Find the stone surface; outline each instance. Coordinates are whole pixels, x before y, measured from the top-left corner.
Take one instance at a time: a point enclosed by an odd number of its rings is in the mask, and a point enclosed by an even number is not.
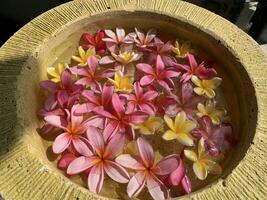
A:
[[[238,122],[235,128],[240,140],[223,175],[208,186],[182,198],[187,199],[265,199],[267,194],[266,184],[267,180],[267,103],[267,61],[266,56],[257,43],[235,26],[224,19],[208,11],[181,1],[155,0],[76,0],[53,9],[41,15],[22,28],[1,47],[0,52],[0,193],[5,200],[14,199],[24,200],[33,199],[107,199],[91,193],[86,189],[70,181],[47,159],[46,146],[35,129],[40,125],[36,113],[42,102],[39,94],[38,81],[44,78],[46,66],[55,63],[63,57],[72,53],[68,48],[77,43],[78,37],[87,24],[91,24],[90,30],[97,28],[121,24],[128,25],[127,17],[133,20],[129,23],[129,27],[138,21],[140,26],[147,27],[151,24],[160,27],[165,31],[172,31],[179,35],[183,35],[209,52],[223,67],[221,72],[226,81],[224,91],[228,96],[227,101],[231,103],[234,111],[230,114]],[[93,20],[104,19],[98,24]]]

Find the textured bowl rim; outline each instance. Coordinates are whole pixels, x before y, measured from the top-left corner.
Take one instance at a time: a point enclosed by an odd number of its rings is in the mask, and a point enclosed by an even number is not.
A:
[[[265,89],[267,85],[267,66],[267,60],[266,55],[254,40],[234,25],[221,17],[204,9],[182,1],[154,0],[131,0],[127,1],[121,0],[78,0],[64,4],[46,12],[33,20],[18,31],[0,48],[0,92],[7,95],[5,104],[0,107],[0,118],[6,117],[5,107],[10,112],[16,112],[16,107],[13,101],[8,101],[7,98],[13,99],[16,88],[16,79],[27,59],[33,56],[33,52],[41,45],[48,40],[57,32],[61,30],[63,26],[80,18],[90,15],[98,14],[105,11],[123,10],[128,11],[136,10],[163,13],[184,22],[189,23],[222,42],[244,67],[252,81],[254,87],[258,105],[258,116],[255,136],[245,156],[231,173],[224,179],[220,179],[216,181],[203,190],[200,190],[182,198],[207,199],[264,199],[267,194],[266,190],[267,172],[267,138],[266,134],[267,130],[266,122],[267,118],[267,107],[264,105],[267,100],[267,93]],[[65,178],[58,176],[48,169],[42,168],[43,165],[40,160],[30,153],[26,144],[21,140],[16,142],[12,149],[8,149],[6,154],[0,155],[0,194],[6,199],[39,199],[44,197],[47,199],[107,199],[91,193],[85,189],[65,180]],[[0,123],[0,135],[8,134],[9,131],[16,131],[12,129],[5,129],[5,121]],[[14,115],[9,115],[10,119]],[[238,40],[243,42],[236,42]]]

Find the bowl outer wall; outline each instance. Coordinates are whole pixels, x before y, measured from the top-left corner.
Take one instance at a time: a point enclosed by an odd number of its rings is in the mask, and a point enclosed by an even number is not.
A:
[[[267,194],[266,181],[267,183],[267,135],[267,109],[266,105],[267,99],[267,62],[266,56],[255,41],[228,21],[206,10],[185,2],[180,1],[156,0],[101,0],[97,1],[89,0],[78,0],[64,4],[45,13],[36,18],[22,28],[3,45],[0,50],[0,138],[3,139],[0,144],[1,149],[0,160],[0,193],[4,199],[93,199],[107,199],[91,193],[87,190],[69,181],[64,177],[46,167],[38,157],[31,153],[28,146],[25,142],[24,136],[20,137],[11,148],[6,148],[2,145],[9,142],[4,140],[15,140],[15,138],[5,136],[12,131],[20,132],[24,122],[15,125],[14,120],[17,116],[16,111],[17,111],[16,102],[20,97],[14,94],[17,88],[16,80],[25,64],[30,58],[35,56],[33,53],[37,48],[50,38],[66,24],[81,17],[100,13],[109,10],[145,10],[168,14],[180,20],[191,24],[221,41],[246,69],[255,89],[258,109],[258,117],[255,136],[245,156],[231,174],[224,179],[220,179],[212,184],[208,187],[181,198],[206,199],[265,199]]]

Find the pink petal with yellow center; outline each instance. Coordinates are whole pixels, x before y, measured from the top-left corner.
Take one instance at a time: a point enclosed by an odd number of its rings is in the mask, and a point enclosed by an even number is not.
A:
[[[137,145],[140,156],[142,160],[146,167],[152,167],[154,163],[155,159],[155,157],[153,149],[151,145],[144,139],[140,137],[137,140]]]
[[[103,186],[104,178],[104,171],[102,162],[92,167],[92,168],[89,174],[88,179],[88,187],[91,192],[98,193],[100,192]]]
[[[114,160],[118,163],[124,167],[135,170],[143,170],[145,169],[143,165],[136,159],[138,158],[134,156],[129,154],[123,154],[121,155],[120,155]]]
[[[67,169],[67,174],[72,175],[77,174],[84,171],[88,169],[94,165],[98,162],[101,161],[96,157],[89,157],[81,156],[77,158],[70,163]]]

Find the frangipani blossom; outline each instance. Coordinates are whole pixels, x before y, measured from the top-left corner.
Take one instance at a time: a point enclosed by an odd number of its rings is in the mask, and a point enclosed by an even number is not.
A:
[[[124,137],[122,134],[118,134],[112,138],[109,142],[105,142],[102,133],[95,127],[89,127],[87,130],[87,137],[89,141],[92,146],[88,145],[90,147],[82,149],[85,150],[81,154],[81,156],[71,162],[68,167],[67,172],[70,175],[77,174],[86,170],[90,169],[87,181],[88,187],[91,192],[98,193],[101,191],[103,185],[105,173],[112,179],[117,182],[122,183],[126,183],[129,181],[130,177],[127,171],[119,164],[112,160],[122,151],[124,144]]]
[[[71,73],[68,68],[65,71],[61,73],[60,80],[62,80],[58,83],[55,83],[49,80],[41,81],[40,84],[41,87],[47,90],[53,95],[55,96],[55,98],[61,107],[65,107],[67,103],[67,107],[71,107],[77,100],[80,94],[83,89],[83,86],[81,85],[74,84]]]
[[[217,72],[212,68],[208,68],[205,64],[205,62],[202,62],[202,63],[198,65],[193,54],[189,53],[187,54],[189,65],[184,65],[175,63],[174,66],[178,68],[179,71],[185,71],[182,76],[181,78],[181,82],[185,82],[189,81],[192,77],[192,76],[196,76],[197,78],[204,79],[210,79],[214,78],[217,74]]]
[[[147,113],[140,111],[135,111],[130,113],[126,113],[126,109],[124,104],[123,103],[120,99],[117,93],[114,93],[112,97],[112,104],[114,111],[110,112],[100,108],[99,109],[95,109],[94,112],[98,113],[98,114],[108,118],[108,122],[105,128],[104,129],[103,134],[106,141],[113,137],[117,133],[121,132],[125,133],[129,140],[131,140],[135,138],[135,133],[132,124],[140,123],[144,121],[148,117]]]
[[[137,140],[137,144],[139,156],[134,156],[127,154],[123,154],[117,157],[115,161],[124,167],[136,171],[135,175],[131,178],[128,184],[127,188],[127,192],[130,198],[135,197],[141,192],[145,185],[146,185],[151,196],[156,200],[163,200],[169,197],[168,191],[166,187],[163,182],[159,178],[159,176],[164,176],[168,175],[174,171],[178,166],[178,162],[174,155],[169,156],[164,158],[157,163],[155,163],[155,156],[154,151],[151,145],[144,139],[140,137]]]
[[[135,42],[137,47],[144,49],[145,48],[150,47],[154,45],[153,40],[156,36],[156,30],[154,29],[149,29],[146,34],[139,28],[135,28],[136,37],[134,39]]]
[[[128,93],[132,92],[132,91],[134,87],[132,83],[132,77],[126,75],[122,75],[124,74],[120,71],[118,71],[115,73],[114,80],[110,78],[107,79],[115,86],[115,91],[118,92]]]
[[[162,42],[159,38],[155,37],[154,40],[154,45],[151,52],[149,56],[149,62],[155,62],[155,61],[159,55],[160,56],[165,66],[173,66],[176,61],[176,60],[171,54],[173,46],[171,43],[171,41],[165,42],[167,43]]]
[[[192,131],[192,135],[197,139],[199,139],[203,138],[205,143],[206,150],[213,156],[217,156],[221,153],[223,153],[235,144],[235,139],[233,135],[233,130],[231,125],[229,124],[222,124],[218,126],[214,125],[211,120],[208,116],[205,116],[200,119],[199,124],[200,126]]]
[[[111,77],[114,75],[115,71],[115,70],[110,69],[100,72],[98,68],[99,68],[98,61],[96,57],[94,56],[90,56],[87,61],[87,67],[80,68],[76,67],[69,68],[71,69],[69,70],[74,74],[79,75],[80,77],[76,82],[76,84],[87,86],[87,85],[94,89],[96,88],[97,82],[105,78]]]
[[[156,109],[152,102],[158,95],[158,94],[159,93],[154,90],[149,90],[145,92],[144,92],[142,87],[141,87],[139,82],[136,82],[134,85],[134,93],[128,94],[127,97],[128,104],[126,105],[128,106],[127,110],[132,111],[139,109],[142,111],[146,112],[151,115],[155,113]]]
[[[120,49],[115,48],[114,52],[111,52],[111,56],[108,55],[101,58],[99,62],[99,63],[103,65],[108,64],[115,63],[115,67],[116,69],[124,71],[125,67],[127,68],[127,65],[131,63],[140,59],[143,54],[140,52],[136,51],[133,49],[133,45],[121,45]]]
[[[130,33],[126,35],[125,30],[122,28],[118,28],[120,27],[116,28],[116,33],[111,30],[105,30],[105,33],[108,37],[101,39],[106,42],[107,48],[112,52],[114,52],[115,48],[122,44],[132,44],[134,41],[135,33]]]
[[[208,173],[217,174],[221,174],[222,170],[221,166],[216,162],[216,157],[211,157],[205,150],[204,144],[204,140],[202,139],[201,139],[198,144],[198,151],[197,155],[194,151],[190,150],[184,150],[184,154],[186,157],[187,158],[193,162],[193,170],[196,176],[201,180],[203,180],[207,178]]]
[[[141,123],[135,124],[134,127],[136,129],[138,129],[141,134],[146,135],[152,135],[162,126],[163,122],[163,121],[160,117],[150,116],[148,119]]]
[[[140,63],[135,66],[139,69],[139,70],[144,72],[146,75],[141,78],[140,82],[141,86],[145,86],[150,84],[154,82],[156,82],[161,86],[168,91],[170,91],[174,84],[171,78],[178,77],[180,73],[170,70],[165,69],[165,66],[162,60],[161,56],[158,55],[156,61],[156,65],[154,69],[152,66],[145,63]]]
[[[84,132],[85,133],[89,126],[97,126],[102,127],[103,125],[103,119],[98,116],[94,116],[84,121],[82,116],[77,116],[74,114],[75,110],[78,107],[75,104],[72,108],[70,113],[68,113],[68,118],[67,120],[60,116],[55,115],[51,115],[47,116],[44,118],[46,122],[64,131],[63,133],[57,136],[53,144],[52,148],[54,153],[58,154],[63,152],[64,151],[72,144],[76,150],[77,152],[82,153],[84,148],[86,148],[86,144],[87,142],[86,138],[83,137]]]
[[[76,61],[77,63],[78,61],[78,66],[84,67],[87,66],[87,61],[90,56],[94,56],[99,60],[101,57],[100,56],[96,54],[95,48],[90,48],[85,51],[82,46],[79,46],[78,48],[79,56],[72,56],[72,60]]]
[[[109,86],[106,84],[102,85],[104,86],[99,85],[99,91],[97,90],[93,91],[89,90],[86,90],[82,92],[82,96],[87,100],[85,103],[78,105],[76,111],[75,109],[75,113],[79,114],[83,114],[92,112],[94,109],[98,109],[99,107],[104,108],[105,108],[111,103],[111,99],[114,91],[114,87],[113,86]]]
[[[213,123],[217,125],[221,123],[221,119],[225,114],[226,116],[226,112],[225,108],[221,107],[216,107],[216,102],[214,101],[209,101],[211,100],[207,101],[205,105],[201,104],[203,103],[198,103],[197,107],[198,109],[197,116],[201,117],[203,116],[207,116],[211,119]]]
[[[66,64],[58,63],[57,67],[47,67],[47,72],[50,77],[51,75],[51,81],[56,82],[54,83],[60,82],[61,78],[60,80],[60,77],[63,71],[67,68],[69,68],[68,64]]]
[[[164,119],[166,123],[169,128],[163,135],[163,139],[167,140],[171,140],[176,139],[182,144],[188,146],[193,146],[194,144],[193,138],[190,133],[196,126],[196,123],[188,119],[185,113],[182,111],[183,112],[179,112],[175,118],[175,121],[174,121],[169,117],[166,115],[165,114]]]
[[[222,80],[221,78],[217,77],[215,77],[209,80],[201,80],[197,77],[196,76],[192,76],[192,81],[197,87],[194,88],[194,92],[199,95],[205,95],[209,98],[214,98],[216,94],[214,90],[221,84]]]
[[[184,58],[186,57],[188,53],[194,53],[195,51],[192,47],[191,43],[188,41],[179,43],[177,39],[175,42],[174,48],[173,46],[171,51],[175,53],[175,57],[178,58]]]
[[[173,103],[166,108],[166,113],[167,115],[172,117],[176,116],[178,112],[184,111],[188,117],[192,119],[193,118],[195,117],[195,111],[196,113],[198,103],[202,101],[202,99],[198,96],[193,94],[193,88],[191,84],[189,83],[183,83],[181,89],[180,94],[178,95],[171,94],[171,95],[167,97],[174,100],[174,103]]]
[[[106,45],[104,41],[102,40],[105,36],[105,32],[102,30],[98,30],[95,34],[91,35],[87,33],[84,33],[82,36],[84,40],[88,44],[84,44],[83,47],[86,50],[91,48],[95,48],[96,52],[101,54],[105,53],[106,49]]]

